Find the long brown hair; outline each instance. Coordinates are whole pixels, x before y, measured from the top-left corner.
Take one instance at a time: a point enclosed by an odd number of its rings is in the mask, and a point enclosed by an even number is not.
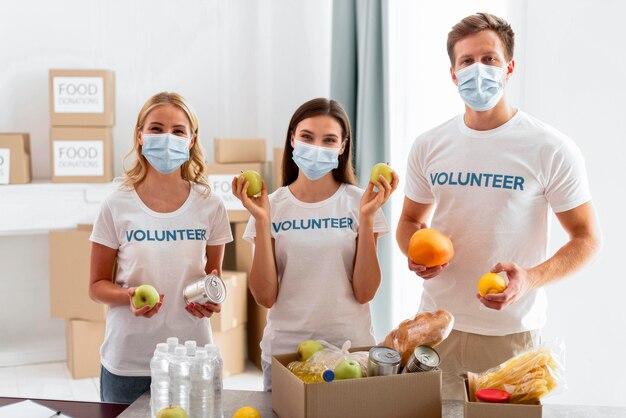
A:
[[[145,103],[139,113],[134,131],[134,135],[133,146],[129,152],[124,158],[123,165],[129,157],[135,155],[135,161],[131,168],[125,171],[122,187],[134,188],[146,179],[147,172],[149,163],[142,153],[141,146],[138,139],[138,134],[143,128],[146,119],[149,113],[158,106],[169,104],[173,105],[183,110],[189,119],[191,131],[191,139],[195,139],[193,144],[189,152],[189,160],[182,164],[181,169],[181,175],[183,179],[200,185],[204,187],[206,192],[210,191],[207,176],[207,167],[205,161],[204,152],[198,137],[199,128],[198,123],[198,119],[195,112],[186,99],[179,94],[174,92],[162,92],[154,95]]]
[[[321,98],[316,98],[301,105],[295,112],[292,117],[287,131],[282,164],[282,170],[283,186],[287,186],[295,181],[298,177],[299,169],[291,157],[294,149],[291,144],[291,137],[295,135],[297,125],[302,121],[309,118],[322,115],[328,115],[335,119],[340,125],[342,129],[342,141],[347,141],[346,147],[343,153],[339,157],[338,167],[332,170],[333,178],[340,183],[357,184],[352,163],[352,136],[350,123],[347,114],[339,102],[331,99]]]

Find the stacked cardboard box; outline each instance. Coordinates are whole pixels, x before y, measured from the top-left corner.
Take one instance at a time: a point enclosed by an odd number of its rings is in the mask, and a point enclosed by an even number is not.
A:
[[[50,283],[50,315],[54,318],[62,318],[66,320],[67,354],[67,364],[73,377],[77,379],[98,376],[100,371],[100,363],[99,350],[104,338],[105,321],[107,309],[106,305],[95,303],[89,297],[90,241],[91,225],[79,225],[76,230],[51,231],[49,235]]]
[[[246,139],[236,138],[216,138],[214,142],[214,152],[216,163],[209,164],[208,170],[211,189],[221,197],[225,203],[233,232],[234,241],[226,246],[224,269],[249,273],[252,265],[253,251],[252,245],[242,238],[249,218],[249,214],[237,199],[232,195],[231,186],[232,179],[243,171],[252,170],[259,172],[271,191],[273,185],[271,163],[266,160],[266,140],[257,138]],[[247,300],[247,324],[246,328],[247,350],[247,357],[260,368],[261,362],[259,345],[265,325],[266,309],[258,306],[248,289]]]
[[[31,179],[30,146],[30,137],[28,133],[0,133],[0,185],[5,184],[20,184],[29,183]]]
[[[51,177],[53,182],[110,182],[113,178],[113,144],[112,129],[115,123],[115,82],[114,73],[109,70],[58,70],[52,69],[49,73],[51,130],[50,135],[51,159]]]

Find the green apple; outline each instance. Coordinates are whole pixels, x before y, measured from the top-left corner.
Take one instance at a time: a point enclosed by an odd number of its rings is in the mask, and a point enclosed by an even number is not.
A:
[[[347,359],[340,362],[334,369],[335,377],[337,380],[358,378],[362,378],[362,370],[360,364],[354,360],[349,360]]]
[[[299,344],[297,351],[297,359],[300,361],[305,361],[309,359],[313,354],[323,349],[323,345],[317,341],[313,340],[305,340]]]
[[[188,414],[182,407],[178,406],[174,406],[170,405],[170,406],[162,409],[157,413],[156,418],[188,418]]]
[[[253,170],[243,171],[239,178],[244,177],[244,183],[249,181],[249,185],[247,191],[247,196],[251,197],[261,193],[262,187],[262,183],[263,181],[261,175],[257,172]]]
[[[390,185],[393,179],[392,175],[393,169],[388,165],[384,163],[379,163],[374,166],[372,170],[370,179],[372,183],[379,182],[379,176],[381,175],[387,180]]]
[[[134,294],[132,298],[133,304],[136,309],[139,309],[146,305],[149,305],[151,309],[159,302],[160,296],[157,290],[153,286],[144,284],[136,288]]]

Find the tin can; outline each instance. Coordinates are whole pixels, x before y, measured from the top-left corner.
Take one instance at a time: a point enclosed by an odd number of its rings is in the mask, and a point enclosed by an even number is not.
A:
[[[183,294],[184,299],[187,304],[196,303],[203,305],[209,302],[216,304],[222,303],[225,299],[226,295],[226,288],[221,278],[215,275],[210,274],[205,277],[185,287]]]
[[[430,371],[436,369],[440,363],[440,358],[437,352],[432,348],[428,346],[417,346],[414,350],[402,372],[404,373],[419,372]]]
[[[368,370],[368,376],[384,376],[397,374],[400,366],[401,356],[398,351],[388,347],[380,346],[376,346],[369,349]]]

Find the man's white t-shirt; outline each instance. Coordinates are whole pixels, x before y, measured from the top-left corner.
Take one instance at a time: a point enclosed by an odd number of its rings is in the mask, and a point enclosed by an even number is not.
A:
[[[271,217],[271,235],[275,242],[275,251],[279,288],[277,300],[268,313],[267,322],[261,344],[263,361],[271,362],[271,355],[295,352],[300,342],[310,339],[323,340],[340,347],[346,340],[350,340],[353,346],[375,345],[369,303],[361,304],[356,300],[352,286],[353,265],[355,260],[361,198],[364,191],[356,186],[342,184],[330,198],[316,203],[306,203],[299,200],[291,193],[288,187],[281,187],[269,196]],[[389,231],[381,209],[375,214],[374,231],[380,237]],[[255,219],[251,217],[244,233],[244,239],[253,242],[256,236]]]
[[[220,197],[212,193],[202,195],[195,184],[183,205],[174,212],[164,213],[154,212],[143,203],[135,190],[116,190],[105,199],[94,226],[90,241],[118,250],[116,284],[125,288],[148,284],[153,285],[164,297],[164,302],[158,313],[151,318],[137,317],[133,315],[128,305],[110,306],[107,317],[105,339],[100,351],[102,365],[113,374],[124,376],[150,376],[149,363],[157,343],[165,342],[168,337],[178,337],[180,341],[194,340],[201,346],[212,341],[210,319],[194,317],[186,311],[183,290],[185,286],[204,277],[206,261],[206,246],[223,244],[233,241],[226,210]]]
[[[455,256],[443,272],[431,280],[425,280],[420,310],[446,309],[455,315],[455,329],[485,335],[504,335],[542,328],[546,321],[547,301],[544,289],[537,289],[500,311],[487,308],[476,299],[478,279],[499,262],[513,262],[525,269],[533,267],[546,260],[549,235],[549,209],[557,213],[569,210],[591,200],[583,156],[572,140],[555,129],[518,110],[512,119],[498,128],[486,132],[469,129],[460,115],[418,137],[409,155],[405,191],[406,197],[417,203],[436,205],[431,226],[449,236],[454,245]]]

